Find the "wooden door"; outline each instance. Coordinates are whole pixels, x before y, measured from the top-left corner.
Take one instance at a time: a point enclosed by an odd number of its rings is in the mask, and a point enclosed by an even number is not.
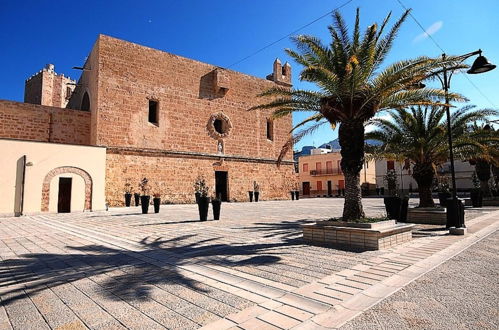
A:
[[[71,198],[72,182],[72,178],[61,178],[63,177],[59,178],[58,202],[58,213],[67,213],[71,212]]]
[[[303,195],[310,195],[310,182],[303,182]]]

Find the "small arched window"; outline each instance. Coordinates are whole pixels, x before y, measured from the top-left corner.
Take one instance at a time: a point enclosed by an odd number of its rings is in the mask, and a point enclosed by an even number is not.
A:
[[[80,109],[84,111],[89,111],[90,109],[90,103],[89,96],[87,92],[85,92],[83,96]]]

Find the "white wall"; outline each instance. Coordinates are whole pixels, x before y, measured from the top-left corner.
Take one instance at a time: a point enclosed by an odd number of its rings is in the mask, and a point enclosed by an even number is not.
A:
[[[473,187],[471,178],[474,171],[474,166],[472,166],[467,162],[457,160],[455,163],[456,185],[458,189],[470,189]],[[397,189],[409,190],[409,187],[412,186],[413,191],[416,192],[418,186],[416,182],[412,177],[413,166],[411,165],[410,171],[406,170],[401,170],[404,164],[399,162],[395,162],[395,172],[397,173],[398,187]],[[387,171],[387,159],[376,160],[376,183],[378,187],[384,187],[387,189],[386,183],[383,181]],[[446,174],[449,178],[449,185],[450,183],[450,163],[446,163],[441,167],[445,170]],[[437,168],[437,172],[440,173],[440,172]]]
[[[26,168],[24,191],[23,213],[28,214],[41,212],[42,194],[42,184],[47,174],[53,169],[64,166],[80,168],[85,171],[91,176],[93,184],[92,199],[92,210],[100,210],[105,209],[105,175],[106,149],[101,147],[82,146],[6,139],[0,139],[0,149],[2,153],[0,161],[0,215],[13,215],[16,192],[16,180],[19,176],[16,169],[18,160],[26,154],[28,163],[33,165]],[[52,179],[50,193],[49,212],[56,212],[57,208],[58,185],[59,177],[73,177],[72,200],[71,208],[75,211],[83,210],[82,201],[85,194],[83,179],[78,174],[62,173]]]

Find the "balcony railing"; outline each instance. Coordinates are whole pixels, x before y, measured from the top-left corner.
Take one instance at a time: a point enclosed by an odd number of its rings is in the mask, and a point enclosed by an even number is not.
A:
[[[341,168],[330,168],[330,169],[312,170],[310,171],[310,175],[312,176],[331,175],[343,175],[343,173],[341,170]]]

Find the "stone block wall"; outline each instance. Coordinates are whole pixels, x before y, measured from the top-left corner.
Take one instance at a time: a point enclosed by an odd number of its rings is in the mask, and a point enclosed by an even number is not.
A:
[[[0,100],[0,138],[7,138],[47,142],[88,145],[90,141],[90,113],[81,111],[11,101]]]
[[[284,68],[275,64],[279,73],[277,82],[259,78],[228,70],[107,36],[101,35],[94,48],[98,53],[98,67],[91,68],[98,71],[98,103],[95,109],[97,126],[95,144],[112,147],[121,146],[167,150],[192,151],[206,153],[217,153],[219,141],[223,140],[224,154],[276,159],[282,147],[288,138],[292,127],[291,116],[273,121],[273,139],[267,139],[266,128],[271,111],[247,111],[253,106],[268,101],[256,96],[263,91],[274,86],[290,87],[283,79],[290,79],[291,69],[287,63]],[[222,113],[229,118],[232,125],[230,133],[221,139],[209,135],[209,128],[211,115]],[[159,111],[158,124],[148,123],[149,99],[158,102]],[[286,159],[291,159],[293,154],[289,153]],[[269,72],[273,68],[269,62]],[[283,78],[283,72],[288,75]]]
[[[186,157],[165,154],[160,151],[153,152],[135,151],[116,151],[110,147],[107,151],[106,168],[106,195],[110,206],[120,206],[124,204],[124,186],[128,179],[135,191],[139,193],[138,184],[142,178],[147,177],[152,188],[151,195],[158,186],[166,187],[162,200],[167,202],[180,203],[194,203],[194,193],[193,184],[198,175],[203,175],[213,192],[215,184],[215,171],[228,171],[229,201],[248,201],[248,190],[253,190],[253,181],[257,181],[260,186],[260,192],[261,200],[289,199],[289,184],[296,181],[293,164],[283,164],[278,168],[275,163],[254,162],[239,160],[221,160],[210,157]]]

